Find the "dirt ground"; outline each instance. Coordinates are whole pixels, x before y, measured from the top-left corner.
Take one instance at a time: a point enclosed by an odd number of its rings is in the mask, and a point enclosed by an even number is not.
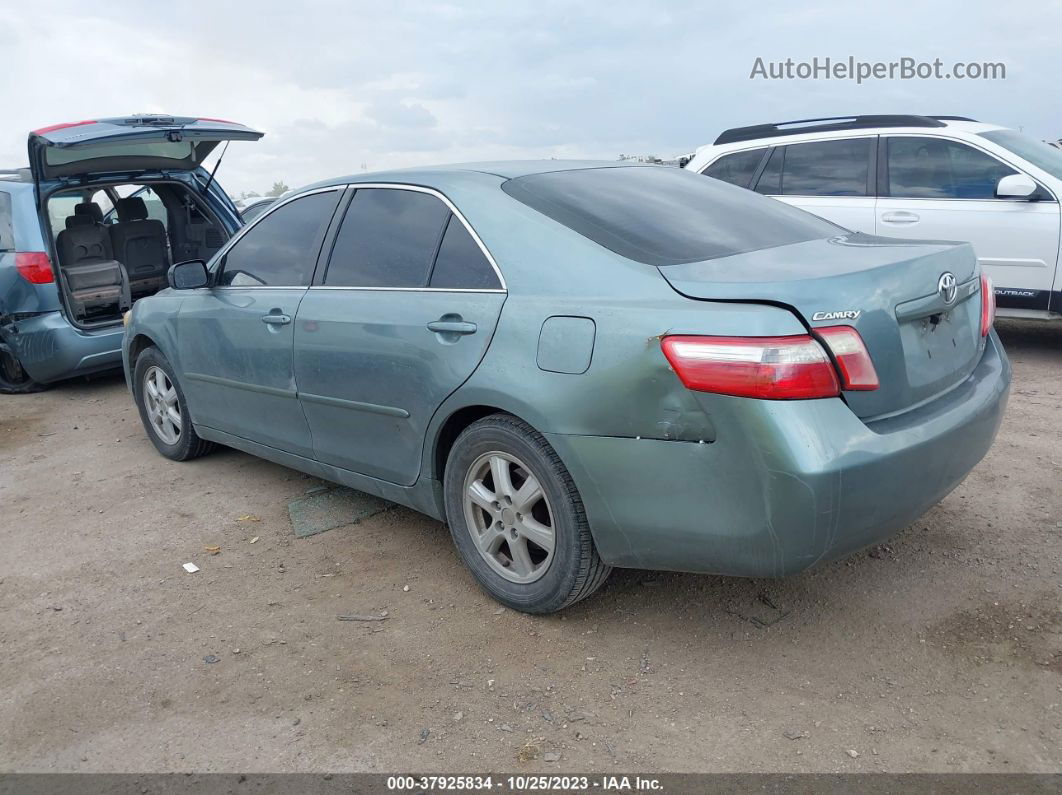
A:
[[[1016,375],[1005,425],[992,451],[958,490],[888,544],[787,580],[754,580],[618,570],[600,593],[558,616],[534,618],[500,608],[481,593],[457,559],[445,526],[402,508],[308,539],[294,539],[286,506],[320,481],[228,449],[186,465],[165,460],[151,447],[120,377],[71,382],[38,395],[0,398],[0,766],[2,771],[693,771],[1061,771],[1062,761],[1062,329],[1000,324]],[[384,612],[384,622],[342,622],[337,614]],[[181,569],[190,560],[202,568],[193,575]]]

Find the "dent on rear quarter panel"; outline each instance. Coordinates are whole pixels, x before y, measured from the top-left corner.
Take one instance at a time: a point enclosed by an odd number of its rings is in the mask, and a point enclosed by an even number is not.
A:
[[[520,417],[542,433],[659,439],[687,442],[711,442],[717,433],[712,419],[671,370],[660,349],[660,338],[666,334],[777,335],[805,333],[804,325],[787,310],[771,306],[697,301],[678,295],[655,267],[627,260],[509,197],[499,188],[484,191],[483,176],[457,178],[444,191],[462,211],[495,258],[506,280],[509,293],[488,351],[474,373],[438,410],[425,440],[423,472],[435,477],[434,448],[440,426],[457,411],[468,406],[492,406]],[[586,372],[553,372],[577,369],[574,364],[542,369],[539,360],[543,324],[551,317],[585,318],[595,326],[592,352]]]

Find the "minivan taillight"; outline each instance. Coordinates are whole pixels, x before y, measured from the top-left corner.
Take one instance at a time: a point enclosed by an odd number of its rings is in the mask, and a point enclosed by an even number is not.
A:
[[[990,277],[985,274],[981,274],[981,336],[986,337],[989,333],[994,323],[996,312],[996,300],[994,290],[994,286]]]
[[[839,396],[840,386],[834,366],[821,344],[807,334],[777,337],[666,336],[661,341],[663,353],[684,385],[691,390],[736,396],[766,399],[807,399]]]
[[[833,326],[813,329],[815,336],[823,340],[836,361],[840,372],[843,391],[872,391],[879,388],[879,381],[872,360],[858,331],[850,326]]]
[[[54,274],[48,256],[45,252],[15,252],[15,263],[18,273],[27,281],[33,284],[46,284],[54,282]]]

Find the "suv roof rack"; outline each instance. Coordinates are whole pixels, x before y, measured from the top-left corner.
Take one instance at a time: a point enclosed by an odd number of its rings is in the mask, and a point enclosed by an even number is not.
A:
[[[17,169],[0,169],[0,179],[11,180],[15,180],[23,182],[32,182],[32,176],[29,167],[24,167]]]
[[[937,128],[946,126],[944,120],[973,120],[955,116],[893,115],[892,114],[828,117],[798,120],[727,129],[715,140],[715,145],[763,138],[802,134],[808,132],[821,132],[880,127],[922,127]],[[792,125],[801,125],[788,129]]]

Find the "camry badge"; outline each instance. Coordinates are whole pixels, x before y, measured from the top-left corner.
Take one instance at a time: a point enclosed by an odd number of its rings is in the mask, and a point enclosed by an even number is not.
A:
[[[953,273],[949,272],[945,272],[940,277],[938,283],[938,292],[946,305],[952,304],[955,300],[957,296],[957,280]]]
[[[817,312],[812,316],[812,321],[843,320],[857,320],[861,313],[861,310],[839,310],[841,311]]]

